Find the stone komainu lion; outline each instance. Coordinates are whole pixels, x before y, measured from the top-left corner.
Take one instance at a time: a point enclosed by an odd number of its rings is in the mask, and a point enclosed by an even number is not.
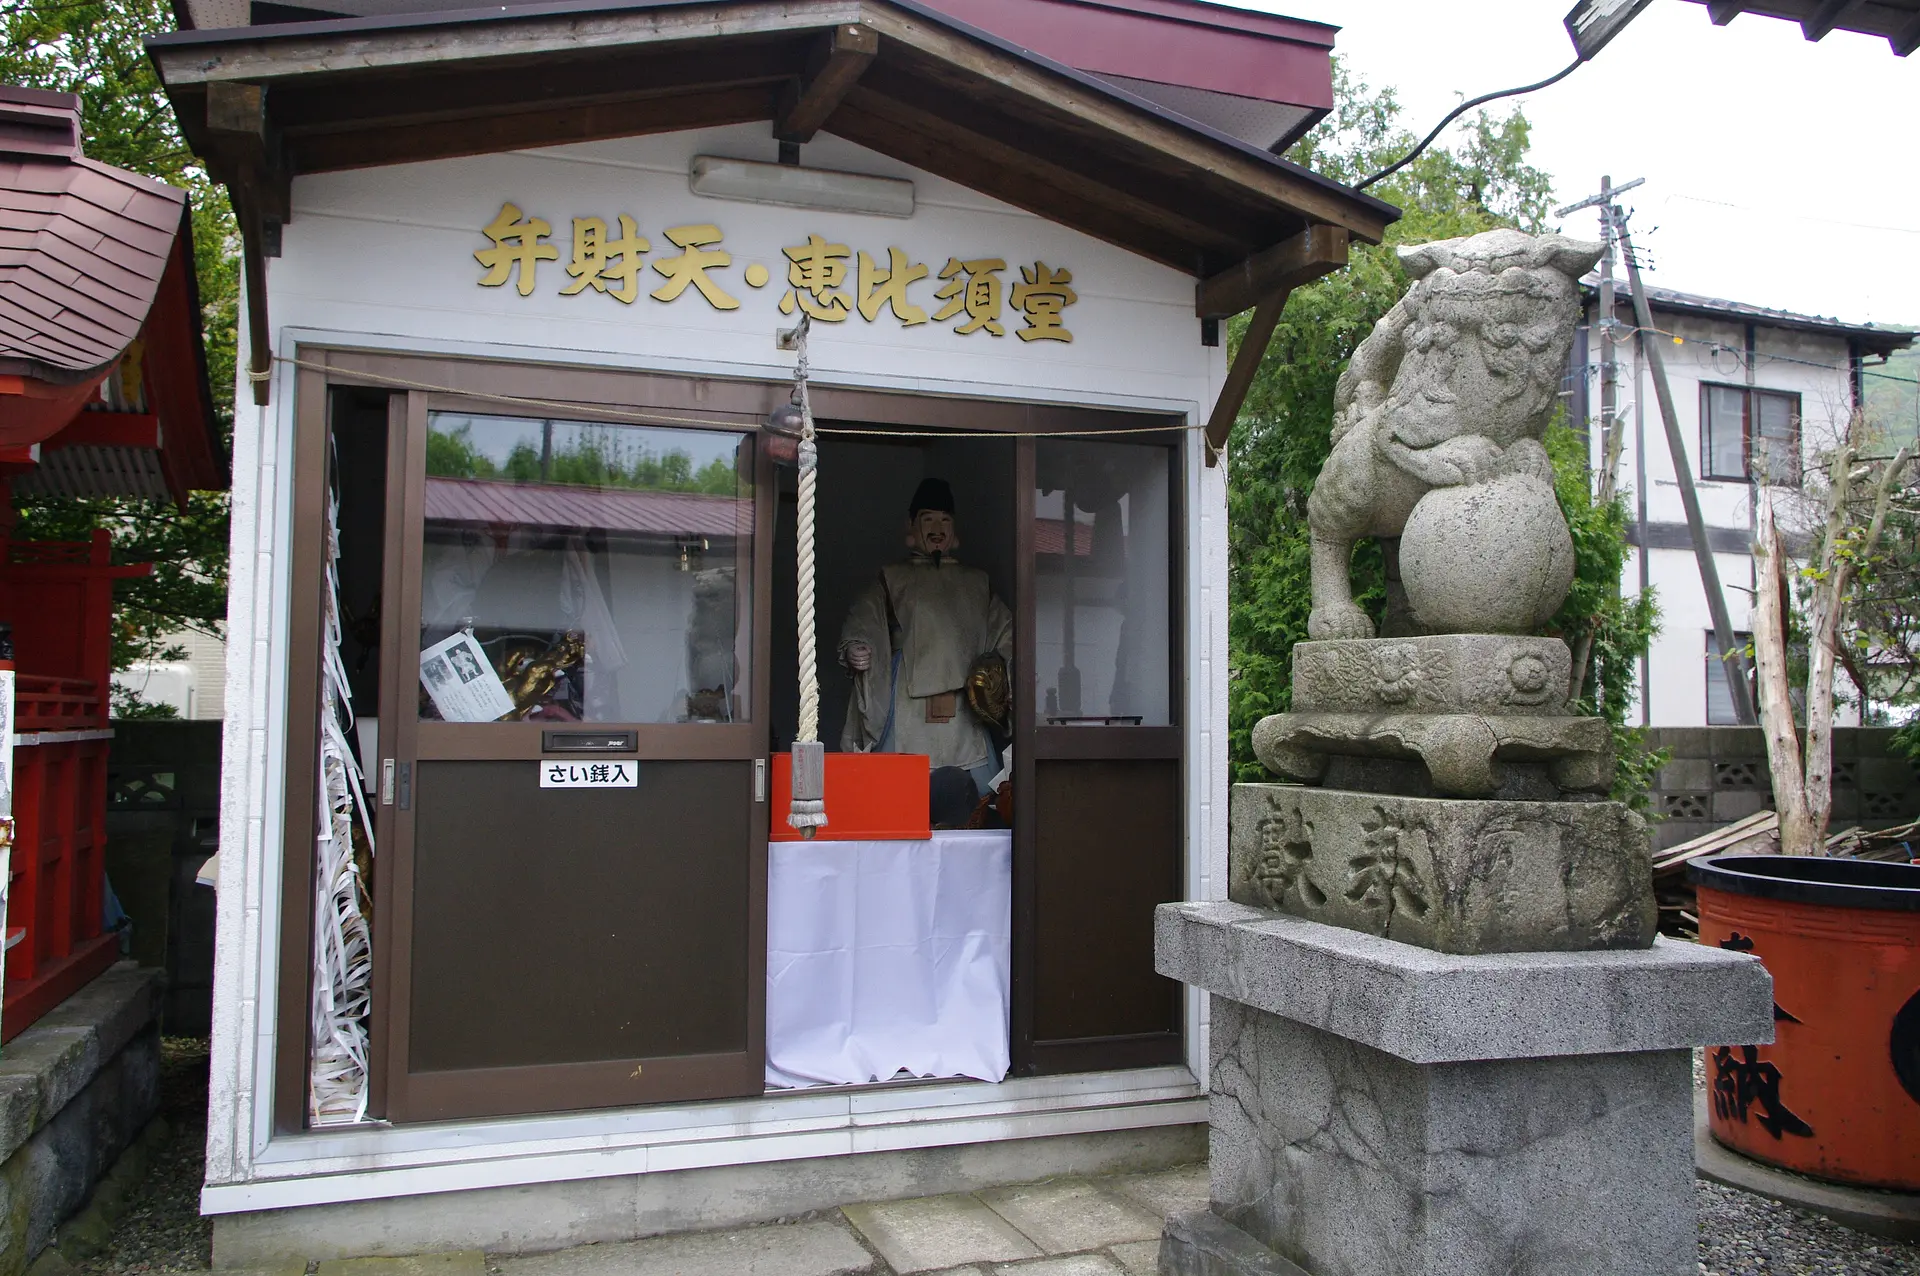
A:
[[[1502,229],[1402,250],[1400,259],[1415,283],[1361,344],[1336,386],[1333,448],[1309,501],[1312,560],[1312,639],[1371,638],[1374,624],[1353,600],[1349,572],[1352,545],[1360,536],[1407,537],[1400,559],[1410,598],[1415,592],[1407,555],[1419,549],[1427,563],[1427,597],[1435,599],[1487,570],[1525,576],[1527,563],[1488,563],[1483,552],[1487,528],[1509,523],[1514,538],[1545,535],[1539,519],[1549,516],[1564,543],[1566,527],[1552,499],[1552,469],[1541,439],[1556,403],[1578,314],[1577,280],[1600,258],[1601,244]],[[1408,520],[1429,491],[1476,487],[1487,498],[1422,521],[1419,546]],[[1548,580],[1531,584],[1537,598],[1519,603],[1526,615],[1550,615],[1567,589]],[[1472,546],[1446,543],[1446,528],[1464,519],[1480,530]],[[1464,628],[1523,629],[1538,621],[1489,621]],[[1427,629],[1454,630],[1463,627],[1419,616],[1420,600],[1415,598],[1416,619]],[[1527,494],[1543,486],[1547,514]]]

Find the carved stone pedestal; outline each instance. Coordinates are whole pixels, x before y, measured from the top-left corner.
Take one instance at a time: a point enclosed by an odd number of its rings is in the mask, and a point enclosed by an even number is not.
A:
[[[1294,647],[1292,711],[1265,718],[1252,733],[1255,752],[1271,771],[1294,780],[1420,796],[1559,798],[1565,795],[1606,794],[1612,779],[1611,747],[1603,720],[1567,714],[1571,653],[1560,639],[1488,634],[1448,634],[1419,637],[1301,642]],[[1416,764],[1403,778],[1378,768],[1359,783],[1352,774],[1329,774],[1329,763],[1344,757]]]
[[[1211,1212],[1171,1220],[1161,1240],[1161,1276],[1689,1276],[1696,1270],[1690,1046],[1772,1040],[1771,978],[1744,955],[1663,939],[1646,950],[1453,956],[1231,903],[1161,905],[1156,918],[1158,971],[1211,992]]]
[[[1638,814],[1615,802],[1473,801],[1408,797],[1277,784],[1237,784],[1230,797],[1229,895],[1232,900],[1449,953],[1645,948],[1654,941],[1657,923],[1647,828]]]

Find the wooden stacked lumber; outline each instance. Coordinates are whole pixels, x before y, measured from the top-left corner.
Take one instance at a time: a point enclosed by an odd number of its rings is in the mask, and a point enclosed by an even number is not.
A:
[[[1687,878],[1686,865],[1694,860],[1717,854],[1778,854],[1778,817],[1774,811],[1763,811],[1694,839],[1654,853],[1652,867],[1662,933],[1691,939],[1697,937],[1698,923],[1694,888]],[[1875,860],[1900,861],[1920,859],[1920,821],[1885,829],[1847,829],[1828,838],[1825,854]]]
[[[1693,860],[1715,854],[1763,854],[1778,851],[1778,815],[1772,811],[1762,811],[1653,855],[1653,876],[1659,911],[1659,927],[1662,933],[1690,939],[1697,937],[1698,923],[1694,888],[1687,878],[1686,865]]]

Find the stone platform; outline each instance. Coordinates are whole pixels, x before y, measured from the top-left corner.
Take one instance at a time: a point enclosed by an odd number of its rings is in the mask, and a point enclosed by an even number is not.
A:
[[[1312,1276],[1563,1276],[1568,1272],[1676,1276],[1696,1272],[1690,1049],[1699,1044],[1772,1040],[1771,980],[1756,960],[1663,939],[1643,950],[1454,956],[1232,903],[1161,905],[1156,918],[1157,970],[1212,993],[1211,1216],[1177,1221],[1162,1236],[1163,1276],[1270,1276],[1297,1268]]]
[[[158,1109],[160,973],[122,962],[94,979],[7,1043],[0,1055],[0,1215],[0,1276],[18,1276],[49,1246],[58,1228],[86,1202],[96,1183],[153,1117]]]

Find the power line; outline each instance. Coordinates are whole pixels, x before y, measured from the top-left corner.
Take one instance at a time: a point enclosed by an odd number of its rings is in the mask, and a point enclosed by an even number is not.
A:
[[[1500,98],[1524,94],[1547,88],[1565,78],[1582,65],[1585,59],[1583,55],[1555,74],[1532,84],[1489,93],[1462,103],[1441,120],[1415,147],[1399,160],[1355,185],[1354,190],[1364,190],[1413,161],[1432,143],[1447,126],[1468,110]]]

